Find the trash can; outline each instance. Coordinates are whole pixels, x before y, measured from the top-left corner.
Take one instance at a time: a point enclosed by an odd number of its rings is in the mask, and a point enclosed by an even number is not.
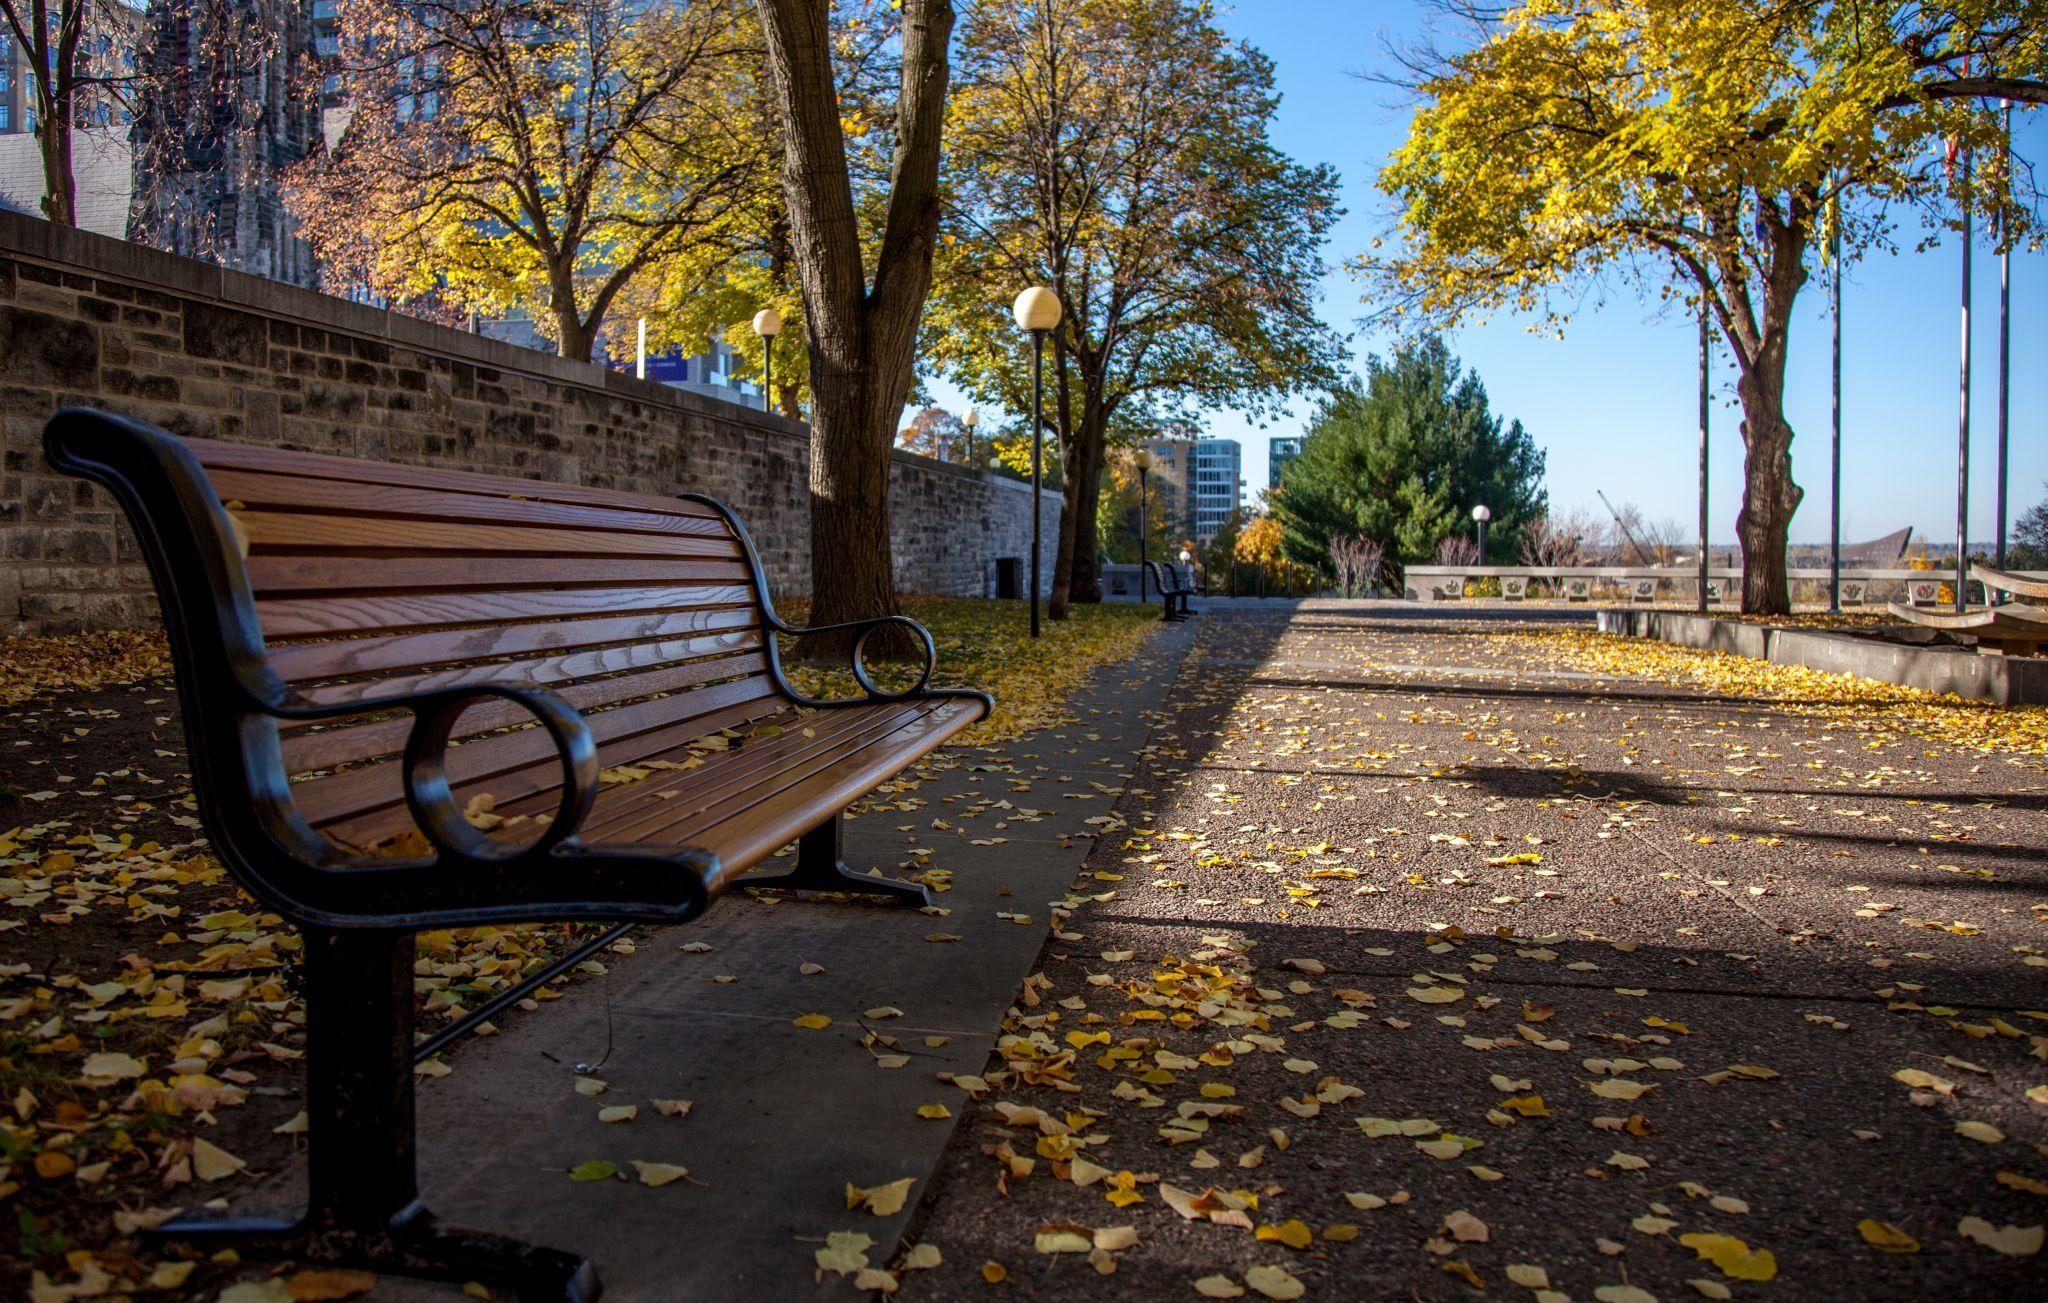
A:
[[[1021,600],[1023,596],[1022,559],[1017,557],[999,557],[995,559],[996,571],[996,595],[998,599]]]

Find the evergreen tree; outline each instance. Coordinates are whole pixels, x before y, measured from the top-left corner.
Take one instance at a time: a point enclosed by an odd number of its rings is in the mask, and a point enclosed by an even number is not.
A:
[[[1504,422],[1489,413],[1487,395],[1477,375],[1464,369],[1439,336],[1429,335],[1400,345],[1391,358],[1369,357],[1367,381],[1335,392],[1316,415],[1299,456],[1287,465],[1272,504],[1290,559],[1327,571],[1331,538],[1351,535],[1383,545],[1390,562],[1426,562],[1443,537],[1472,529],[1470,510],[1481,503],[1491,508],[1490,554],[1499,559],[1509,555],[1526,522],[1544,514],[1548,502],[1542,483],[1546,457],[1518,421]]]
[[[2026,510],[2015,524],[2007,551],[2007,562],[2010,567],[2020,569],[2048,568],[2048,499]]]

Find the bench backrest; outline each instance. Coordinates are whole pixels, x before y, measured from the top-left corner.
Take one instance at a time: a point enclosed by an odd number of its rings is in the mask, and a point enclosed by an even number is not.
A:
[[[168,538],[182,526],[204,540],[224,512],[231,541],[219,575],[197,590],[175,573],[156,574],[174,639],[217,644],[315,702],[331,703],[484,681],[548,687],[585,714],[605,766],[624,763],[787,706],[762,633],[761,572],[741,529],[714,503],[196,440],[154,451],[177,510],[160,503],[129,512],[141,530]],[[281,767],[300,818],[347,848],[366,848],[412,829],[396,763],[410,730],[410,717],[384,717],[319,726],[273,723],[275,749],[242,765],[248,780],[261,785],[266,762]],[[550,789],[560,781],[553,742],[528,717],[512,703],[490,702],[465,711],[455,737],[492,734],[455,747],[450,767],[464,783],[483,783],[499,806]],[[203,673],[206,651],[181,658],[181,680]],[[224,693],[186,699],[186,710],[218,708]],[[208,633],[202,604],[211,598],[220,627]],[[152,570],[179,568],[176,555],[152,559]]]

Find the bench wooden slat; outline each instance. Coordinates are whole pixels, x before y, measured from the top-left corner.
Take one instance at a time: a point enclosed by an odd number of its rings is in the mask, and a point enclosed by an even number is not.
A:
[[[426,629],[435,626],[533,620],[640,611],[674,611],[750,604],[754,598],[751,586],[708,583],[641,587],[548,589],[401,594],[371,597],[329,597],[260,601],[257,609],[267,637]]]
[[[467,663],[382,678],[316,685],[302,689],[302,695],[322,704],[361,700],[369,697],[439,690],[466,685],[515,683],[545,686],[758,648],[763,645],[759,630],[751,627],[686,638],[635,641],[593,649],[519,659]]]
[[[886,718],[875,710],[856,708],[810,712],[786,724],[780,736],[760,737],[757,730],[735,749],[715,754],[703,768],[672,772],[641,780],[612,799],[602,800],[583,825],[591,839],[610,841],[636,841],[650,829],[670,823],[687,814],[702,811],[737,789],[772,792],[782,779],[782,767],[811,755],[857,746],[872,733],[889,726]]]
[[[935,750],[979,717],[980,707],[969,701],[954,699],[929,704],[933,707],[876,743],[839,759],[806,777],[799,785],[779,792],[774,800],[754,804],[718,823],[688,835],[720,857],[722,869],[715,885],[720,887],[788,842],[788,828],[814,822],[838,813],[921,757]]]
[[[778,709],[784,701],[766,676],[755,676],[699,688],[681,697],[651,699],[587,715],[586,722],[601,750],[606,743],[623,743],[643,732],[682,730],[684,741],[714,730],[704,719],[729,707],[765,702]],[[547,785],[560,783],[553,742],[545,731],[532,727],[451,748],[449,756],[450,775],[463,786],[493,791],[494,798],[502,802],[541,788],[515,793],[497,791],[497,781],[523,769],[538,768],[552,776]],[[354,768],[294,784],[291,791],[303,817],[315,827],[403,802],[398,785],[399,763],[394,760]]]
[[[791,711],[786,700],[773,694],[741,701],[676,724],[599,740],[598,759],[605,768],[654,759],[683,747],[693,740]],[[323,832],[345,846],[371,848],[415,826],[399,792],[396,765],[376,766],[383,787],[367,786],[374,799],[363,800],[359,793],[352,808],[307,817]],[[497,807],[515,806],[531,797],[558,792],[561,772],[551,753],[485,779],[465,778],[455,784],[458,798],[465,802],[479,794],[489,793]],[[336,778],[373,772],[369,767]],[[321,779],[314,782],[324,784],[337,779]]]
[[[671,535],[729,537],[724,522],[711,518],[535,500],[530,497],[409,488],[385,484],[312,479],[306,477],[225,470],[211,476],[215,491],[231,510],[258,511],[280,508],[313,510],[321,513],[468,522],[517,522],[522,524]]]
[[[759,651],[690,661],[678,666],[656,667],[557,687],[555,693],[580,710],[593,711],[642,698],[673,692],[726,678],[767,674],[766,661]],[[377,721],[289,734],[282,743],[287,770],[294,773],[331,768],[400,752],[413,726],[410,715]],[[451,736],[464,738],[515,726],[532,719],[527,711],[515,703],[499,699],[479,702],[463,712]],[[518,683],[524,680],[507,674],[494,681]]]
[[[736,558],[740,552],[730,537],[644,534],[437,521],[406,518],[250,511],[231,512],[254,547],[344,548],[363,551],[446,552],[469,554],[607,555]]]
[[[487,625],[288,644],[269,648],[271,666],[289,683],[398,670],[408,670],[461,661],[547,650],[564,651],[754,627],[757,614],[750,608],[726,607],[648,612],[517,625]]]
[[[296,475],[348,483],[372,483],[480,494],[517,494],[539,502],[558,502],[640,510],[683,516],[718,519],[718,513],[704,504],[653,494],[466,470],[444,469],[203,439],[184,441],[211,475],[214,470],[235,469]]]
[[[701,774],[699,784],[681,786],[682,796],[672,801],[639,805],[632,819],[612,829],[606,835],[627,842],[701,844],[709,828],[754,806],[797,807],[789,816],[790,823],[814,823],[831,811],[818,812],[803,803],[807,798],[785,798],[785,793],[798,789],[812,775],[880,743],[914,724],[924,711],[921,704],[918,710],[885,710],[879,706],[857,712],[869,716],[828,740],[802,742],[777,752],[772,770],[750,769],[735,762]]]
[[[252,590],[260,597],[288,594],[331,592],[375,593],[424,589],[494,589],[525,586],[659,585],[690,581],[736,584],[749,583],[751,574],[742,561],[661,558],[445,556],[380,557],[258,553],[247,560]]]

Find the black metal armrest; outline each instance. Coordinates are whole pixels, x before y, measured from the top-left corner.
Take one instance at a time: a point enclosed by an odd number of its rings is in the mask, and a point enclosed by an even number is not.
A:
[[[415,716],[403,755],[402,774],[407,805],[423,834],[444,854],[483,862],[544,854],[573,835],[593,804],[600,786],[595,741],[582,715],[558,695],[543,689],[514,685],[476,684],[442,690],[327,704],[310,702],[294,693],[273,700],[251,693],[256,708],[279,719],[317,721],[404,709]],[[446,766],[446,751],[456,721],[466,706],[484,696],[512,701],[530,712],[552,738],[563,773],[562,794],[553,817],[534,844],[511,847],[490,838],[470,823],[454,800]]]
[[[930,682],[936,666],[936,647],[930,632],[918,622],[904,615],[895,614],[862,620],[808,628],[788,625],[779,618],[771,616],[772,626],[777,632],[793,636],[808,636],[859,630],[850,649],[850,667],[857,682],[867,695],[862,701],[897,701],[930,695]],[[916,682],[908,688],[898,691],[880,689],[869,677],[863,658],[869,638],[878,630],[892,624],[907,627],[921,641],[925,655],[925,664]],[[789,694],[802,704],[817,707],[848,703],[809,698],[791,688]]]

